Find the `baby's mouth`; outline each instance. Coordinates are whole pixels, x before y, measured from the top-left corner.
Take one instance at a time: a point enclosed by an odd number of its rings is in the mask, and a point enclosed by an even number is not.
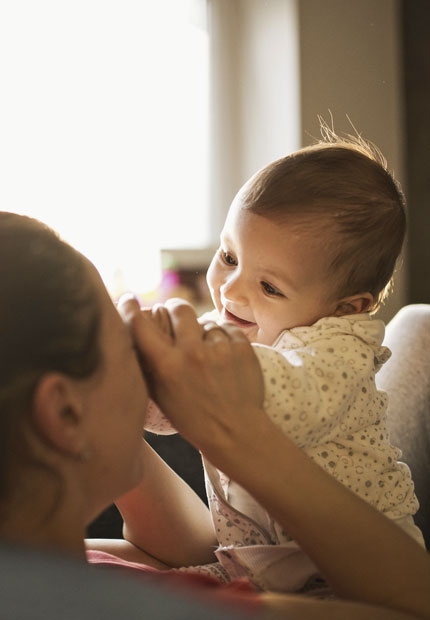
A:
[[[240,327],[246,327],[253,326],[256,324],[253,322],[251,322],[240,318],[235,315],[225,308],[224,309],[224,316],[225,320],[231,321]]]

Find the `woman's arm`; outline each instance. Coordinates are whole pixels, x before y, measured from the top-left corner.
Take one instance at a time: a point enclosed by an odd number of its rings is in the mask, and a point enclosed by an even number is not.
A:
[[[255,436],[245,430],[239,441],[229,440],[235,443],[235,459],[220,457],[217,463],[248,490],[268,511],[275,519],[289,531],[319,568],[338,596],[417,614],[422,617],[430,617],[430,559],[424,550],[397,526],[355,495],[316,465],[290,441],[277,432],[266,417],[257,428],[260,440],[255,446]],[[244,466],[252,453],[253,463],[252,472]],[[221,431],[217,439],[220,445],[226,441]]]
[[[209,511],[207,507],[191,488],[170,468],[146,442],[142,441],[144,473],[142,480],[138,486],[117,500],[116,504],[124,520],[123,531],[124,539],[86,539],[86,548],[110,553],[127,561],[142,563],[161,570],[177,567],[204,564],[217,561],[213,553],[217,543]]]
[[[227,325],[224,333],[217,329],[206,339],[190,307],[174,300],[168,304],[175,337],[165,336],[140,314],[136,305],[128,304],[124,310],[133,331],[153,397],[182,434],[202,451],[211,462],[243,486],[292,534],[318,566],[339,596],[414,614],[420,617],[430,617],[430,560],[426,553],[399,528],[324,472],[287,438],[280,434],[261,408],[263,398],[261,373],[251,347],[237,328]]]
[[[209,563],[216,561],[213,551],[217,545],[210,514],[207,507],[191,488],[168,466],[147,443],[143,441],[144,459],[144,474],[142,483],[115,502],[124,520],[123,534],[125,539],[170,567],[177,567]]]

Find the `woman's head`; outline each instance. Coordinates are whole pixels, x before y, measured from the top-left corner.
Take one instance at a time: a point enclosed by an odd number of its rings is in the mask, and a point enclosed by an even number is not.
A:
[[[6,398],[9,407],[23,408],[29,404],[34,386],[40,376],[49,371],[59,371],[77,378],[83,378],[92,374],[102,361],[99,340],[101,317],[101,304],[88,277],[82,257],[42,223],[24,216],[2,212],[0,216],[0,284],[3,302],[0,311],[0,331],[2,345],[0,355],[0,403]]]
[[[46,226],[36,220],[10,213],[0,212],[0,284],[2,295],[0,310],[0,447],[2,472],[0,493],[7,494],[11,464],[42,464],[41,452],[35,450],[35,439],[57,458],[75,463],[84,462],[86,482],[91,486],[91,478],[106,470],[108,461],[121,464],[122,454],[107,455],[107,450],[117,448],[119,439],[125,440],[124,450],[138,451],[138,438],[146,392],[131,345],[128,333],[107,294],[97,273],[90,263]],[[115,492],[115,483],[105,482],[107,495]],[[130,424],[129,437],[121,427],[126,423]],[[117,479],[119,493],[127,482]],[[136,390],[136,398],[132,399],[129,394],[131,386]],[[124,410],[124,421],[119,417]]]

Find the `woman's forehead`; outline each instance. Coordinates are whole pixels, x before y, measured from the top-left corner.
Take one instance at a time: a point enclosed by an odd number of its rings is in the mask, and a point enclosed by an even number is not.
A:
[[[113,329],[122,331],[123,324],[121,319],[108,292],[99,272],[92,262],[83,255],[83,259],[90,283],[93,286],[94,292],[99,301],[102,323],[102,333],[101,337],[103,337],[104,328],[107,324],[107,330],[108,332]]]

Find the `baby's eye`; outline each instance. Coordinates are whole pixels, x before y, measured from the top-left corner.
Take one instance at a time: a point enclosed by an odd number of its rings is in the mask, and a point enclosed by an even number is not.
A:
[[[268,283],[262,280],[261,285],[264,290],[268,295],[284,297],[283,293],[282,293],[277,289]]]
[[[220,249],[220,253],[223,261],[228,265],[229,265],[233,266],[237,264],[235,258],[229,253],[225,251],[221,250]]]

